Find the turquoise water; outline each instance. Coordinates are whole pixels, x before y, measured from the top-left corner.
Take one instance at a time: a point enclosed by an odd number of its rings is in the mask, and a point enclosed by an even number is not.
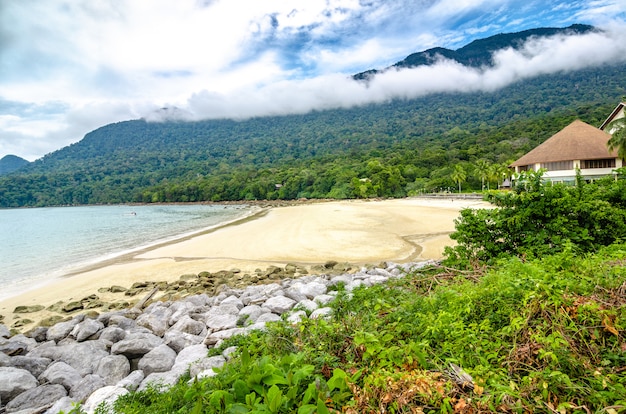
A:
[[[163,242],[173,240],[235,220],[250,213],[252,208],[243,206],[195,205],[143,205],[139,206],[90,206],[0,210],[0,299],[8,297],[90,265]]]

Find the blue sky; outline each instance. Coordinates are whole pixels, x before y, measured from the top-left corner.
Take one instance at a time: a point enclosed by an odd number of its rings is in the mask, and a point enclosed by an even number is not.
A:
[[[626,59],[625,26],[626,0],[559,1],[487,0],[29,0],[0,0],[0,158],[10,153],[32,160],[81,139],[88,132],[107,123],[142,117],[157,121],[165,116],[192,119],[228,117],[239,119],[272,114],[301,113],[316,109],[348,107],[398,98],[410,98],[441,91],[493,90],[521,78]],[[498,65],[492,69],[471,70],[443,61],[436,67],[386,73],[367,87],[349,80],[349,75],[369,69],[386,67],[412,53],[437,46],[456,49],[477,38],[540,27],[565,27],[575,23],[593,24],[605,30],[602,34],[529,43],[523,52],[505,51],[497,57]]]

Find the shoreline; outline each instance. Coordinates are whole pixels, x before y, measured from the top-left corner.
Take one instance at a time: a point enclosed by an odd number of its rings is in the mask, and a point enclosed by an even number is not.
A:
[[[454,230],[454,220],[463,208],[481,208],[490,205],[482,200],[457,198],[449,199],[404,198],[387,200],[345,200],[280,203],[276,206],[266,203],[259,205],[259,210],[227,223],[102,262],[53,280],[40,287],[0,300],[0,322],[11,328],[15,322],[25,321],[15,328],[28,330],[44,319],[59,316],[58,309],[48,309],[61,302],[79,301],[84,298],[95,295],[103,302],[119,300],[120,295],[101,291],[106,287],[117,285],[128,288],[135,283],[148,281],[174,283],[184,275],[212,272],[229,271],[242,275],[254,274],[263,269],[273,266],[283,267],[289,264],[307,268],[333,261],[359,266],[389,261],[401,263],[441,258],[444,247],[453,244],[448,235]],[[15,314],[14,309],[19,306],[44,307],[34,312]],[[137,297],[125,297],[122,292],[121,297],[131,303]],[[66,318],[77,313],[60,314]]]

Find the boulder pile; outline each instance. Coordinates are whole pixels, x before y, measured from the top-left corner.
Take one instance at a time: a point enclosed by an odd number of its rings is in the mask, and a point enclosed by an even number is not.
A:
[[[369,286],[402,276],[432,263],[420,262],[399,265],[391,263],[350,273],[309,275],[279,280],[271,280],[238,288],[222,285],[212,291],[212,296],[197,292],[175,300],[152,300],[158,286],[133,307],[99,313],[89,312],[49,326],[39,326],[24,334],[12,334],[6,326],[0,324],[0,413],[56,413],[70,410],[79,402],[87,413],[92,413],[102,403],[109,404],[122,395],[134,390],[143,390],[150,385],[172,386],[188,371],[192,378],[214,375],[213,368],[222,366],[236,349],[228,348],[219,356],[208,357],[208,348],[220,346],[226,338],[264,328],[267,323],[285,318],[295,324],[305,318],[326,318],[332,311],[328,305],[336,296],[335,286],[341,282],[349,292],[360,286]],[[188,275],[180,280],[190,279]]]

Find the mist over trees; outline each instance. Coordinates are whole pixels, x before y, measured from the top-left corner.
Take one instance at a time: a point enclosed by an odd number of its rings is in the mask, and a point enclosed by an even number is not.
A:
[[[222,120],[163,122],[130,121],[107,125],[88,134],[80,142],[50,154],[9,175],[0,177],[0,207],[139,202],[184,202],[271,199],[399,197],[427,192],[458,189],[458,183],[453,177],[456,166],[460,165],[467,174],[462,186],[464,191],[494,188],[502,181],[503,166],[539,144],[575,119],[599,126],[625,93],[623,81],[624,64],[537,77],[493,92],[434,94],[422,98],[297,115],[254,118],[240,121]]]

